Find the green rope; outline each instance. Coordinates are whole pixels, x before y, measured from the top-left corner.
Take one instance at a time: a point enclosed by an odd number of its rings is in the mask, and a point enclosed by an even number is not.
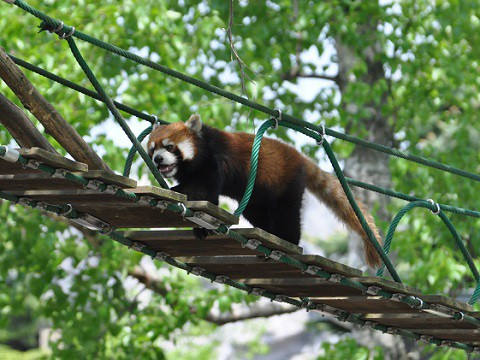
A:
[[[42,76],[79,92],[85,95],[100,101],[104,102],[99,94],[82,86],[61,77],[55,74],[45,70],[30,63],[16,57],[10,54],[7,54],[16,64],[25,68]],[[137,117],[142,119],[148,121],[153,124],[157,121],[163,124],[169,124],[166,121],[157,119],[157,117],[135,109],[114,100],[113,102],[116,107],[120,110]]]
[[[137,151],[135,146],[132,146],[127,157],[124,170],[123,172],[123,176],[128,177],[129,177],[134,157]],[[153,126],[150,126],[144,130],[138,137],[137,139],[140,143],[141,142],[145,139],[145,137],[151,133],[153,129]]]
[[[207,83],[146,59],[113,45],[92,37],[76,29],[71,36],[76,37],[93,45],[161,72],[167,75],[175,78],[244,105],[274,117],[278,115],[277,111],[260,104]],[[451,173],[480,182],[480,175],[424,158],[413,155],[382,145],[374,143],[345,134],[340,133],[330,129],[325,128],[326,135],[332,136],[355,144],[363,146],[391,155]],[[27,4],[21,0],[16,0],[14,4],[43,21],[42,28],[51,30],[56,28],[60,25],[60,21],[54,19]],[[307,128],[316,132],[321,131],[320,127],[309,123],[285,113],[282,116],[282,121]],[[62,34],[68,34],[72,32],[73,28],[71,26],[63,25]]]
[[[361,325],[366,325],[366,322],[357,315],[349,313],[340,309],[335,316],[342,321],[347,321]],[[410,296],[405,298],[400,299],[400,301],[412,307],[419,309],[429,309],[429,305],[421,301],[415,297]],[[302,271],[306,270],[307,265],[284,254],[279,260],[296,267]],[[222,233],[227,233],[241,244],[245,244],[249,241],[242,236],[232,231],[229,231],[227,227],[223,225],[217,230]],[[341,278],[339,283],[359,290],[363,292],[367,290],[366,286],[360,283],[345,278]],[[466,321],[480,328],[480,320],[471,316],[455,312],[453,316],[456,319]],[[134,244],[130,239],[126,238],[115,232],[108,231],[113,239],[125,245],[130,247]],[[182,213],[186,216],[192,216],[192,211],[177,204],[170,204],[168,209],[177,213]],[[166,262],[173,266],[176,266],[187,271],[193,271],[192,267],[186,264],[180,262],[173,258],[167,257]],[[233,282],[229,279],[226,284],[248,292],[254,290],[249,287],[241,283]],[[288,302],[295,306],[304,307],[306,299],[299,300],[282,297],[281,301]],[[392,330],[397,334],[411,337],[416,340],[420,339],[420,335],[399,329]],[[471,351],[473,347],[462,343],[448,342],[448,346],[457,347]],[[315,272],[315,274],[329,280],[333,275],[320,269]],[[39,169],[52,175],[56,169],[47,165],[41,165]],[[392,298],[393,293],[383,290],[379,290],[378,295],[388,299]],[[0,197],[6,195],[7,200],[18,202],[19,198],[10,194],[0,192]],[[279,301],[276,294],[268,292],[262,292],[261,296],[265,296],[273,300]],[[385,332],[393,329],[392,328],[377,324],[372,328]],[[257,249],[262,253],[267,255],[271,254],[272,250],[261,245]],[[445,345],[441,340],[433,339],[430,342],[437,345]],[[22,164],[28,163],[28,160],[20,156],[17,161]],[[151,256],[156,253],[152,250],[142,250],[142,252]],[[6,151],[6,146],[0,146],[0,156],[4,155]],[[212,274],[207,272],[204,276],[211,280],[215,281]],[[26,204],[35,208],[38,202],[32,201]],[[308,306],[307,304],[306,309],[318,309],[318,305]],[[155,207],[159,201],[152,199],[150,204]],[[79,216],[73,211],[67,217]],[[59,206],[54,206],[52,211],[60,211]],[[78,177],[78,179],[72,177],[72,181],[77,181],[84,178]],[[104,191],[107,186],[99,187],[99,191]],[[132,197],[138,201],[138,196],[132,193]],[[115,195],[122,196],[118,191]],[[65,206],[61,209],[65,210]]]
[[[406,213],[416,207],[420,207],[428,209],[432,211],[437,211],[436,205],[427,201],[417,201],[408,204],[400,210],[391,223],[388,230],[383,250],[385,254],[389,253],[395,231],[400,221]],[[477,283],[480,281],[480,275],[470,254],[464,244],[459,234],[448,217],[441,211],[438,214],[449,230],[461,251],[464,258],[467,263],[468,264]],[[377,272],[377,276],[381,277],[383,275],[384,267],[383,265]],[[470,302],[469,300],[469,305],[474,305]],[[474,303],[478,297],[477,294]]]
[[[246,189],[237,209],[235,210],[234,215],[238,217],[242,214],[248,204],[252,194],[257,174],[258,164],[258,160],[262,138],[267,129],[275,125],[275,120],[269,119],[262,124],[255,136],[252,148],[249,175],[247,184]]]
[[[67,37],[66,39],[73,54],[78,63],[97,92],[101,97],[114,117],[115,118],[136,148],[139,153],[153,174],[155,178],[162,187],[168,189],[168,186],[159,171],[154,165],[152,160],[145,151],[113,103],[113,101],[108,96],[103,88],[94,75],[81,55],[72,37]]]

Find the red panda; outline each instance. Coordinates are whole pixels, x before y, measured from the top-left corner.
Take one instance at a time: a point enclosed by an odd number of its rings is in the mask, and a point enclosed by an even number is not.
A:
[[[243,214],[250,223],[294,244],[298,244],[301,236],[301,209],[304,191],[308,189],[319,200],[325,204],[352,230],[361,236],[364,244],[366,262],[373,267],[378,267],[381,262],[380,258],[360,224],[337,178],[318,168],[314,162],[287,144],[270,138],[264,138],[260,150],[257,177],[250,201]],[[244,194],[249,174],[251,152],[254,136],[246,133],[231,133],[219,130],[203,124],[198,115],[192,115],[187,122],[178,122],[167,125],[159,125],[152,131],[147,144],[148,153],[163,176],[175,178],[179,183],[172,190],[186,194],[189,200],[207,200],[217,205],[221,194],[239,201]],[[375,222],[362,203],[358,203],[379,244],[381,240]],[[198,229],[195,233],[197,237],[203,237],[207,234]]]

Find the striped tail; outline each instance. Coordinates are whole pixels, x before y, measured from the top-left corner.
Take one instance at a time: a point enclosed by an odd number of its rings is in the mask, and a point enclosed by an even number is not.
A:
[[[307,189],[314,194],[317,199],[329,207],[334,214],[351,230],[358,234],[363,240],[366,261],[369,266],[375,268],[381,265],[381,259],[374,246],[363,229],[340,183],[336,177],[318,168],[311,160],[307,159],[307,172],[308,176],[307,185]],[[373,218],[368,211],[365,205],[357,200],[357,203],[374,235],[380,245],[383,244]]]

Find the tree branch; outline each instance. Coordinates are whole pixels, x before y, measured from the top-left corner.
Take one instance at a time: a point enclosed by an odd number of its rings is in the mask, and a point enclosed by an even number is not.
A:
[[[319,74],[308,74],[298,71],[292,71],[287,73],[286,73],[281,76],[282,80],[291,80],[299,78],[310,78],[321,79],[334,82],[338,85],[339,80],[338,75],[336,76],[331,76]]]
[[[4,125],[20,146],[26,148],[37,147],[55,154],[58,154],[51,144],[43,137],[23,111],[7,98],[4,95],[0,94],[0,123]]]
[[[108,171],[113,172],[93,150],[76,131],[74,127],[67,122],[60,114],[38,91],[8,55],[2,47],[0,47],[0,76],[13,91],[17,96],[25,107],[40,121],[45,128],[46,132],[56,139],[63,148],[72,155],[75,160],[85,163],[92,169]]]

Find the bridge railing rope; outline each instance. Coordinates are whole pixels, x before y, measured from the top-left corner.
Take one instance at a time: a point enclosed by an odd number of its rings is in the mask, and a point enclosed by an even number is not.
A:
[[[162,187],[168,187],[157,169],[140,144],[139,140],[135,137],[116,107],[128,112],[152,122],[152,117],[146,116],[142,113],[114,102],[108,96],[84,60],[75,43],[73,37],[87,42],[93,45],[161,72],[175,78],[264,113],[275,118],[278,116],[278,111],[265,106],[207,83],[134,54],[111,44],[104,42],[50,17],[21,0],[7,1],[30,13],[42,21],[41,28],[57,33],[61,39],[66,39],[73,54],[97,92],[86,91],[89,95],[105,103],[113,115],[134,145],[132,152],[138,151]],[[397,157],[476,181],[480,183],[480,175],[388,147],[335,131],[331,129],[312,124],[288,114],[282,114],[280,125],[303,133],[318,141],[323,140],[324,135],[327,135]],[[433,211],[444,210],[478,218],[480,214],[476,211],[432,203],[373,185],[346,178],[343,173],[328,142],[323,141],[322,144],[341,184],[363,228],[395,281],[401,282],[385,251],[377,241],[367,224],[350,190],[348,183],[388,195],[398,197],[408,201],[423,201],[422,206]],[[440,211],[440,216],[450,230],[461,250],[478,284],[470,302],[475,302],[479,295],[480,285],[476,268],[470,255],[464,246],[458,233],[445,215]],[[252,164],[258,160],[261,136],[258,142],[258,151],[254,148],[252,152]],[[248,198],[245,203],[243,199],[235,214],[240,214],[248,202]],[[84,93],[85,91],[72,83],[63,83]],[[254,182],[255,176],[252,171],[250,177]],[[42,75],[50,77],[52,74],[43,73]],[[55,81],[64,81],[58,76]],[[247,186],[246,194],[250,191]],[[28,66],[25,62],[22,66]]]

